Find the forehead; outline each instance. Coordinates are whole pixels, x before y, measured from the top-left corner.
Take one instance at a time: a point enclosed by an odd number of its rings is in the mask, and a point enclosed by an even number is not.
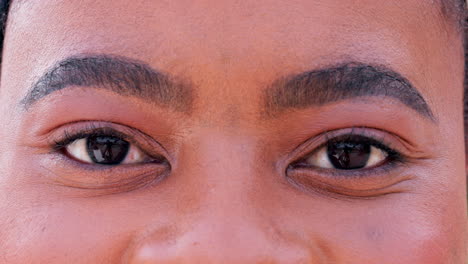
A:
[[[267,83],[280,75],[302,71],[341,61],[360,61],[388,65],[401,72],[419,87],[429,87],[424,93],[432,93],[434,84],[421,76],[432,75],[435,68],[456,69],[453,76],[460,76],[459,67],[442,65],[443,61],[434,63],[432,57],[457,55],[461,49],[442,49],[448,42],[457,43],[455,38],[446,37],[448,29],[440,15],[440,7],[429,1],[410,0],[398,2],[378,0],[341,1],[337,0],[290,1],[141,1],[106,0],[102,1],[16,1],[12,7],[6,34],[4,64],[18,87],[29,87],[31,83],[56,61],[72,55],[86,53],[102,53],[126,56],[146,62],[155,68],[190,79],[201,89],[212,91],[236,89],[244,86],[251,90],[260,83]]]
[[[299,55],[303,52],[327,55],[338,48],[347,50],[339,53],[345,53],[349,50],[366,49],[373,45],[377,46],[387,42],[402,40],[405,33],[420,39],[422,34],[416,34],[424,23],[429,28],[440,28],[440,21],[428,17],[438,18],[439,9],[428,1],[407,1],[397,4],[386,1],[336,1],[330,0],[300,1],[135,1],[94,1],[75,3],[67,1],[36,1],[18,2],[12,9],[11,19],[15,30],[20,30],[22,37],[28,36],[41,41],[33,43],[37,51],[52,52],[44,49],[48,47],[54,50],[53,54],[72,48],[77,52],[92,49],[114,49],[116,53],[127,52],[145,54],[148,60],[157,60],[160,64],[167,57],[189,58],[198,55],[217,60],[264,54],[268,54],[270,58],[273,50],[277,56],[292,55]],[[405,44],[398,41],[397,47]],[[379,50],[373,53],[383,52]]]

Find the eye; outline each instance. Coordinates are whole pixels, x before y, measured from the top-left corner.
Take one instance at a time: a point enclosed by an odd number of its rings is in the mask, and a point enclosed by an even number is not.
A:
[[[335,195],[354,198],[367,197],[376,197],[387,194],[399,193],[398,183],[411,179],[403,172],[412,159],[405,147],[400,141],[399,137],[385,131],[366,127],[354,127],[337,130],[329,131],[312,138],[299,146],[298,153],[293,155],[299,159],[289,164],[285,172],[288,180],[302,190],[334,196]]]
[[[354,170],[379,166],[379,165],[384,163],[388,159],[390,152],[381,147],[379,143],[374,143],[370,139],[362,137],[356,137],[358,138],[340,139],[335,139],[328,142],[325,145],[314,152],[303,161],[303,165],[326,169],[347,170]]]
[[[65,152],[71,157],[79,161],[91,164],[109,165],[131,164],[147,162],[150,159],[141,150],[132,144],[118,137],[112,136],[101,135],[99,136],[90,136],[74,140],[64,148]]]

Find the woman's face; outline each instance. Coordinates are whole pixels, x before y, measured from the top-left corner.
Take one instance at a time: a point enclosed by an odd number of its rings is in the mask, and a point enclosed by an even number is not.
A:
[[[466,189],[463,120],[463,52],[461,38],[450,20],[433,1],[340,0],[258,1],[14,1],[9,16],[2,62],[0,97],[0,263],[412,263],[464,263],[466,255]]]

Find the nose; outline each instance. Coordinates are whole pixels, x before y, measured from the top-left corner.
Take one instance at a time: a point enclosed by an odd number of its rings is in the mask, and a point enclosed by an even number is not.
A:
[[[320,250],[311,249],[311,241],[304,241],[304,237],[287,223],[276,214],[277,205],[271,191],[275,188],[265,175],[274,172],[260,171],[245,165],[252,163],[248,160],[255,160],[254,153],[247,148],[239,148],[242,144],[232,144],[235,140],[219,138],[198,144],[195,153],[199,153],[196,158],[187,159],[186,165],[190,168],[185,184],[189,184],[190,178],[198,181],[192,184],[194,192],[193,199],[201,201],[198,207],[187,215],[181,215],[172,223],[165,223],[138,238],[129,249],[128,262],[133,264],[168,263],[224,263],[229,264],[246,263],[311,263],[324,263],[320,258]],[[225,153],[224,158],[218,158],[219,153]],[[209,184],[210,188],[203,188]],[[213,146],[214,142],[218,145]]]
[[[130,263],[134,264],[167,263],[224,263],[228,264],[265,263],[323,263],[316,260],[311,260],[310,251],[300,243],[291,240],[281,234],[278,229],[268,224],[256,225],[246,219],[226,215],[202,220],[195,226],[185,231],[169,228],[163,228],[152,233],[145,237],[137,243],[130,254]]]

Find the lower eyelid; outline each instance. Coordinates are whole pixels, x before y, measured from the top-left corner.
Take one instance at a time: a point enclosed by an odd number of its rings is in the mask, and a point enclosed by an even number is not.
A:
[[[133,164],[117,166],[97,166],[92,164],[88,164],[71,159],[57,153],[51,153],[41,163],[41,167],[45,169],[44,173],[50,179],[53,184],[60,186],[73,188],[77,189],[93,191],[93,194],[102,192],[111,193],[118,193],[137,189],[142,186],[158,182],[171,173],[171,167],[169,163],[151,163],[135,165]]]
[[[365,175],[361,173],[352,172],[345,175],[341,173],[337,174],[334,172],[322,172],[305,168],[289,169],[286,174],[287,180],[293,183],[299,188],[305,191],[310,191],[332,195],[338,195],[353,198],[358,198],[375,197],[387,194],[406,192],[408,185],[403,184],[411,180],[415,177],[403,173],[404,166],[400,166],[393,164],[388,167],[383,167],[368,171]]]
[[[294,181],[298,180],[300,185],[304,185],[306,189],[328,188],[326,192],[347,192],[352,193],[364,191],[371,189],[388,189],[393,183],[402,179],[402,175],[407,164],[411,163],[412,157],[395,150],[394,146],[403,150],[404,146],[399,146],[398,138],[392,139],[393,135],[386,135],[384,131],[380,131],[366,128],[360,128],[356,129],[344,129],[325,134],[320,135],[307,141],[295,151],[292,155],[300,158],[291,159],[285,170],[285,175],[288,180]],[[325,151],[328,142],[343,136],[346,138],[349,134],[370,139],[374,148],[379,149],[387,154],[384,161],[380,164],[358,169],[350,170],[342,170],[331,168],[324,168],[309,166],[302,162],[307,155],[321,151]],[[378,143],[376,147],[374,143]],[[388,144],[395,141],[395,143]],[[384,191],[378,193],[384,193]]]
[[[313,175],[321,175],[321,177],[337,178],[343,180],[364,178],[371,177],[375,178],[384,176],[390,173],[395,169],[402,167],[406,164],[406,161],[397,157],[386,161],[382,165],[358,169],[343,170],[331,168],[323,168],[314,166],[310,166],[306,164],[300,163],[294,163],[289,166],[286,170],[286,174],[291,171],[296,170],[307,173]]]
[[[124,178],[118,181],[100,182],[99,183],[68,180],[61,180],[56,182],[56,184],[67,188],[71,188],[76,189],[81,191],[85,191],[94,196],[114,194],[128,192],[137,190],[151,185],[156,184],[165,178],[167,174],[160,173],[156,173],[153,171],[150,171],[132,175],[132,177]]]

